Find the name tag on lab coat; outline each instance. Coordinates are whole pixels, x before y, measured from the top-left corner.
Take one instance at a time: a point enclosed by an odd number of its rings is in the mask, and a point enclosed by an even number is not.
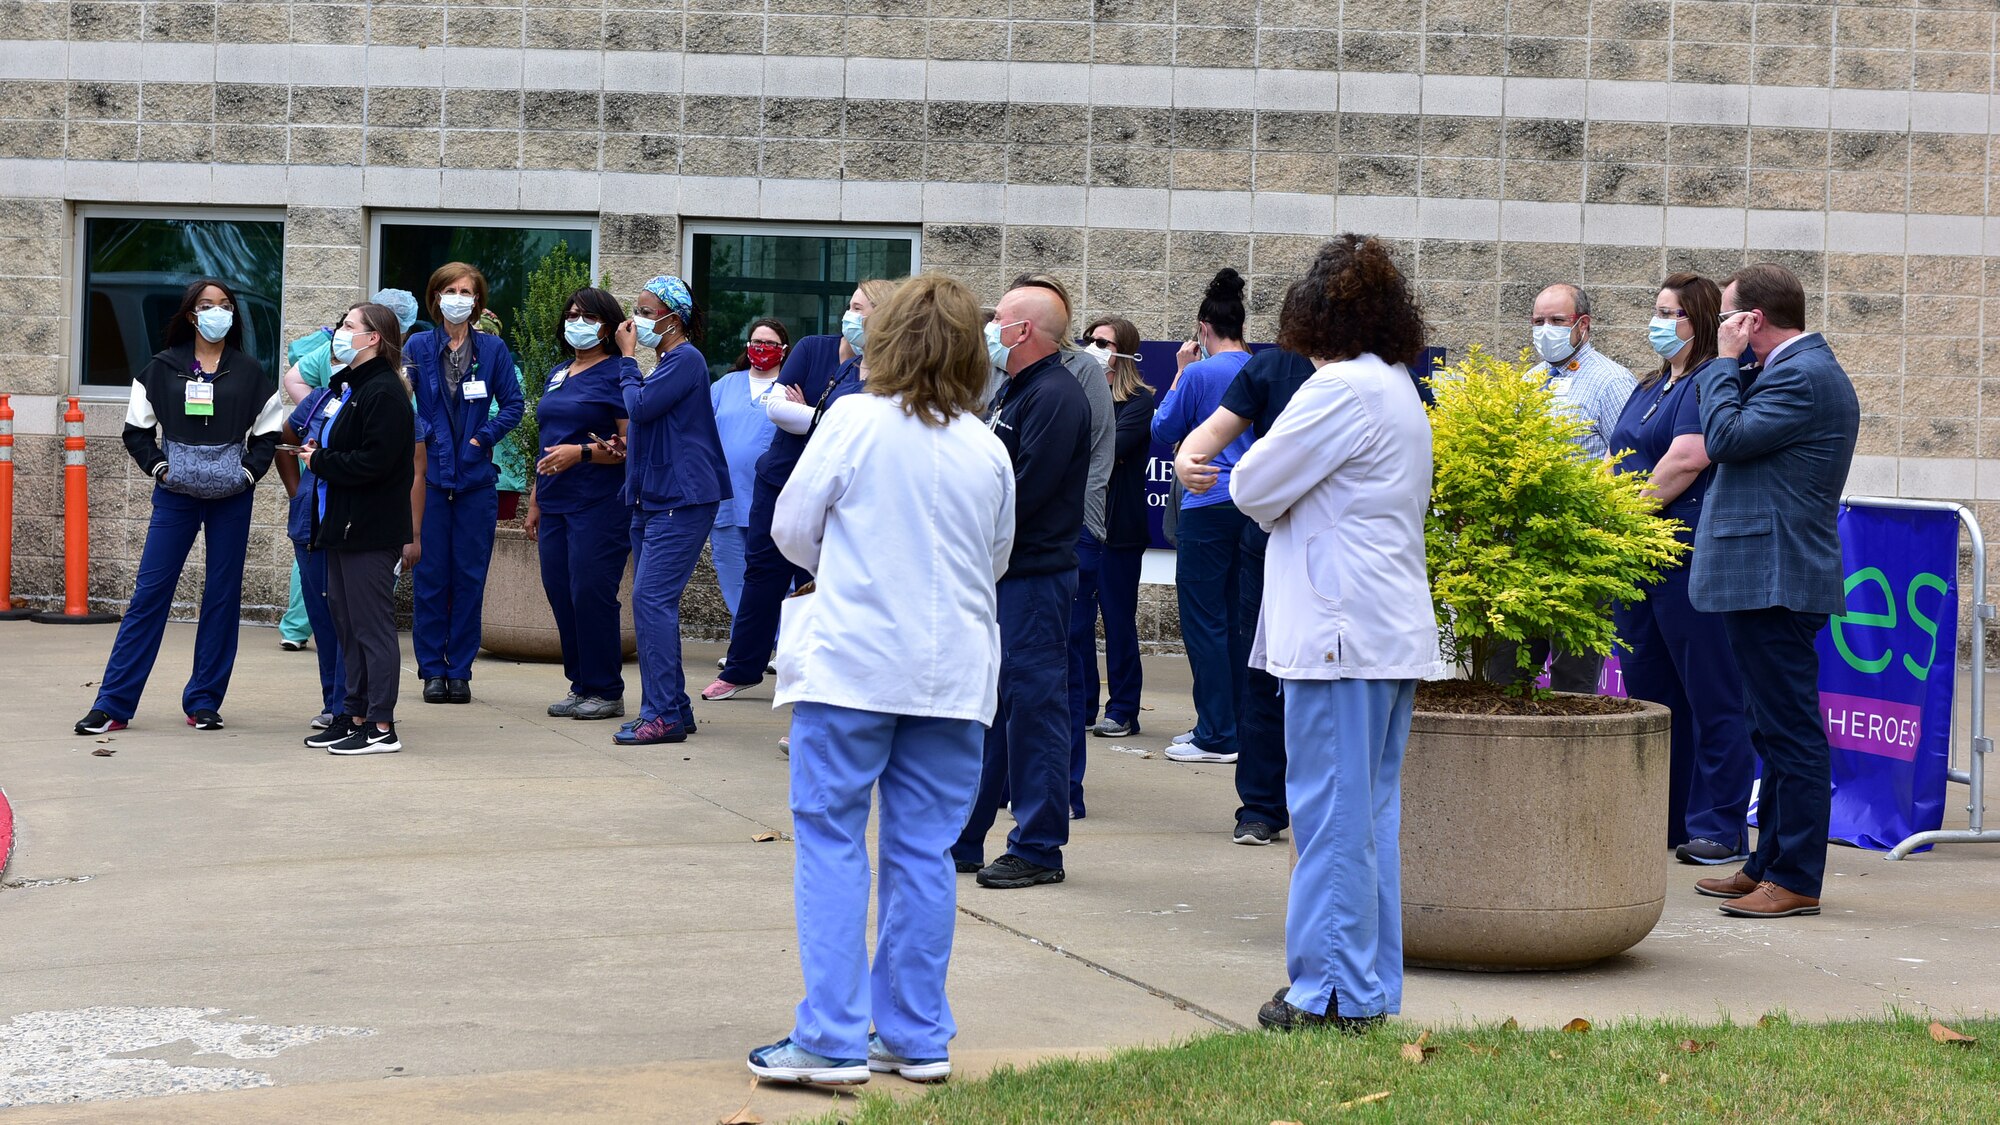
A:
[[[462,392],[465,399],[470,400],[485,399],[488,394],[485,381],[476,379],[467,379],[462,384]]]
[[[184,400],[185,414],[192,416],[213,416],[215,384],[198,381],[191,381],[186,384]]]

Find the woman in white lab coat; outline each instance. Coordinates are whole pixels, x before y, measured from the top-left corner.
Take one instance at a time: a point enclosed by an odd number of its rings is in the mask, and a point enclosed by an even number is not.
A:
[[[792,703],[790,789],[796,847],[796,914],[805,992],[790,1036],[750,1052],[749,1068],[766,1080],[835,1086],[865,1082],[872,1070],[928,1082],[949,1076],[948,1044],[956,1030],[944,992],[956,907],[956,874],[948,851],[969,813],[981,771],[984,733],[996,710],[1000,650],[995,587],[1009,559],[1014,532],[1014,475],[1006,449],[978,418],[989,373],[978,301],[958,282],[929,274],[906,283],[868,317],[866,392],[847,395],[828,409],[775,505],[771,538],[790,561],[815,576],[814,589],[787,600],[780,634],[776,704]],[[871,794],[880,785],[878,935],[871,974],[865,933],[870,871],[865,841]]]
[[[1400,773],[1417,680],[1443,675],[1424,553],[1424,517],[1432,480],[1431,437],[1423,406],[1407,370],[1423,348],[1423,321],[1402,275],[1379,240],[1348,234],[1324,245],[1306,275],[1288,290],[1281,313],[1279,345],[1313,360],[1316,368],[1269,432],[1238,460],[1229,485],[1235,505],[1270,532],[1262,608],[1251,662],[1283,681],[1288,762],[1286,790],[1298,852],[1286,918],[1288,985],[1259,1010],[1259,1023],[1282,1030],[1324,1024],[1357,1031],[1401,1009],[1402,959],[1399,851]]]

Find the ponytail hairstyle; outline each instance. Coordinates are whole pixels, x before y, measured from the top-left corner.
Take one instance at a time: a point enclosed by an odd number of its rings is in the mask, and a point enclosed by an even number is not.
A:
[[[1244,299],[1247,283],[1234,268],[1225,267],[1219,271],[1209,283],[1198,311],[1198,319],[1207,324],[1219,338],[1239,343],[1243,340],[1246,315]]]
[[[1344,361],[1368,352],[1388,363],[1416,364],[1421,356],[1426,335],[1421,312],[1406,280],[1383,243],[1377,238],[1347,232],[1324,244],[1304,276],[1287,288],[1280,316],[1279,347],[1318,361]]]
[[[380,342],[376,345],[376,357],[400,372],[403,366],[402,339],[402,328],[396,312],[384,305],[373,302],[364,302],[350,306],[349,312],[358,311],[361,319],[368,330],[377,334]]]

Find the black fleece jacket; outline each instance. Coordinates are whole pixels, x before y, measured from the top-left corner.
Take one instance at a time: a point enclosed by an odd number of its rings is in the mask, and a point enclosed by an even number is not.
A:
[[[323,435],[320,449],[311,456],[309,468],[327,489],[324,516],[315,501],[310,506],[313,517],[310,542],[314,548],[332,550],[371,550],[399,548],[412,540],[411,492],[414,475],[411,448],[415,441],[415,422],[409,392],[395,367],[376,357],[350,368],[335,378],[331,404],[347,389],[347,400]]]
[[[243,466],[252,482],[262,478],[270,466],[281,434],[284,410],[272,401],[278,385],[255,358],[225,344],[216,372],[204,378],[215,386],[212,415],[188,415],[185,407],[186,387],[195,372],[194,345],[190,340],[158,352],[135,377],[122,442],[144,473],[157,478],[166,461],[160,438],[188,445],[211,446],[244,442]]]
[[[995,397],[990,423],[1010,455],[1016,475],[1016,531],[1007,577],[1019,577],[1054,573],[1077,567],[1076,542],[1083,527],[1091,445],[1091,418],[1089,401],[1056,352],[1033,363],[1008,379]]]

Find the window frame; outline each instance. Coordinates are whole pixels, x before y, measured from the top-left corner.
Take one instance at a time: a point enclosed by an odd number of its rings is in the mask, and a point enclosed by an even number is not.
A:
[[[922,228],[921,224],[829,223],[748,220],[712,220],[683,218],[681,222],[681,239],[679,260],[682,279],[691,285],[695,239],[697,235],[802,237],[810,238],[906,240],[910,248],[910,277],[922,272]]]
[[[368,241],[364,266],[364,289],[371,293],[380,285],[381,240],[383,224],[444,227],[486,227],[521,229],[584,230],[590,233],[590,272],[593,279],[599,276],[602,251],[600,216],[595,214],[523,212],[496,212],[429,210],[371,209],[368,213]]]
[[[288,225],[288,210],[282,207],[130,204],[126,203],[74,203],[71,219],[73,275],[68,286],[73,300],[67,333],[69,352],[67,359],[69,392],[85,403],[127,402],[131,396],[131,388],[88,383],[83,378],[83,351],[90,276],[88,223],[93,219],[127,219],[276,222],[282,230]],[[281,240],[278,304],[280,333],[285,325],[285,251],[289,247]]]

